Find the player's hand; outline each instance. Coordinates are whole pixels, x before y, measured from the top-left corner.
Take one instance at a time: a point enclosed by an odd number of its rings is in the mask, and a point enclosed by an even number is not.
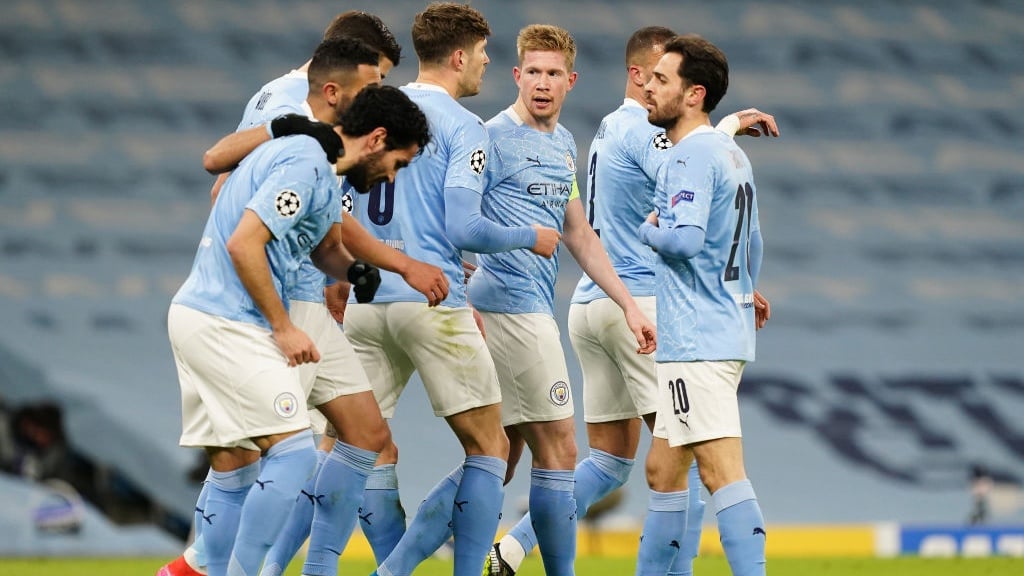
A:
[[[403,274],[403,278],[408,285],[425,296],[430,307],[436,306],[446,299],[449,292],[449,280],[440,268],[417,260],[413,260]]]
[[[551,258],[557,250],[561,235],[557,230],[534,223],[533,227],[537,232],[537,239],[534,245],[531,249],[532,252],[546,258]]]
[[[335,164],[342,150],[342,141],[331,125],[321,122],[312,120],[305,116],[297,114],[289,114],[274,119],[270,123],[270,128],[273,138],[299,134],[310,136],[318,141],[325,153],[329,162]]]
[[[779,137],[779,131],[774,116],[760,111],[755,108],[750,108],[733,114],[739,119],[739,128],[735,135],[745,135],[753,137],[760,137],[761,135]]]
[[[358,303],[368,303],[372,301],[381,282],[379,269],[361,260],[356,260],[347,271],[347,280],[351,284]]]
[[[625,312],[627,324],[637,340],[638,345],[637,354],[648,354],[653,353],[656,349],[656,329],[654,323],[635,305]]]
[[[754,295],[755,321],[755,326],[757,330],[761,329],[771,317],[770,302],[765,298],[759,292],[755,290]]]
[[[481,314],[475,308],[471,307],[473,318],[476,325],[483,338],[486,339],[486,334],[485,325]]]
[[[319,362],[320,355],[316,347],[307,334],[290,322],[286,327],[272,331],[275,342],[286,358],[289,366],[293,367],[307,362]]]
[[[658,228],[659,224],[658,214],[657,210],[653,210],[648,216],[645,221]]]
[[[468,283],[470,278],[477,267],[473,264],[463,259],[462,264],[464,275],[464,280]]]
[[[351,285],[349,283],[338,281],[331,285],[325,286],[324,293],[326,307],[336,322],[340,324],[343,323],[346,308]]]

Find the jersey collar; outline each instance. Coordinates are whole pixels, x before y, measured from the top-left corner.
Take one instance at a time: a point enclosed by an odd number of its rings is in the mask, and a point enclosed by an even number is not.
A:
[[[501,113],[506,115],[518,126],[523,126],[524,122],[523,120],[514,109],[514,106],[510,106]]]
[[[692,136],[697,135],[702,133],[713,132],[715,131],[714,128],[708,125],[703,125],[703,124],[695,128],[680,139],[680,141],[684,140]]]
[[[412,89],[420,90],[437,92],[445,94],[450,96],[447,90],[440,86],[433,84],[418,82],[410,82],[405,86]]]
[[[646,107],[638,101],[632,98],[626,97],[624,99],[623,106],[626,107],[640,108],[646,111]]]

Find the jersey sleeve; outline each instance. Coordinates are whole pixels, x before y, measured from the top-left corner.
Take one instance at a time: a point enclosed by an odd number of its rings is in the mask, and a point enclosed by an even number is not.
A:
[[[476,118],[467,118],[455,133],[451,146],[450,159],[445,176],[444,188],[467,188],[482,195],[484,188],[485,173],[491,152],[488,135],[482,123]]]
[[[279,157],[269,175],[250,200],[246,207],[256,213],[271,232],[274,237],[279,239],[299,221],[309,211],[316,188],[318,165],[323,164],[322,153],[317,156],[312,153],[314,145],[320,153],[317,143],[310,139],[308,145],[289,147],[283,155]]]
[[[664,131],[657,128],[651,127],[644,134],[634,130],[634,134],[630,139],[633,144],[632,154],[637,165],[647,176],[651,180],[655,180],[659,169],[670,155],[666,152],[672,148],[672,143]]]
[[[343,177],[339,177],[340,203],[340,210],[337,221],[340,222],[345,218],[354,217],[353,213],[355,200],[354,199],[355,190],[347,180]]]
[[[503,168],[504,164],[503,160],[503,156],[497,141],[489,139],[486,150],[486,164],[483,176],[482,191],[491,190],[502,181],[505,172]]]

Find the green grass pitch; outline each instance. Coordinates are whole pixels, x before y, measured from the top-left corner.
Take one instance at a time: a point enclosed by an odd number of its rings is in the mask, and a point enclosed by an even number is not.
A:
[[[889,559],[769,559],[767,574],[784,576],[1024,576],[1024,559],[998,558],[983,558],[926,559],[908,557]],[[23,559],[0,559],[0,576],[151,576],[167,559],[83,559],[27,558]],[[634,573],[634,560],[621,558],[602,558],[591,557],[578,559],[575,572],[581,576],[627,576]],[[695,576],[730,576],[730,571],[723,557],[698,558],[695,564]],[[452,571],[451,561],[429,560],[415,572],[415,576],[449,576]],[[367,576],[374,568],[372,561],[343,561],[338,574],[346,576]],[[538,558],[532,556],[523,565],[516,576],[543,576],[543,568]],[[294,561],[286,573],[289,576],[299,576],[301,565]]]

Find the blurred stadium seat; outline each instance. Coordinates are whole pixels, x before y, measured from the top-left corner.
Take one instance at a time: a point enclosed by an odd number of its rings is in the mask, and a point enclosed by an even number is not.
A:
[[[968,514],[967,469],[981,463],[1014,486],[1024,478],[1024,354],[1024,157],[1020,143],[1024,130],[1024,7],[1014,1],[985,0],[888,3],[823,1],[679,3],[582,0],[557,5],[533,0],[474,2],[491,20],[490,68],[482,93],[466,103],[485,120],[513,101],[514,35],[522,25],[543,20],[563,25],[577,36],[579,79],[561,118],[576,137],[582,159],[600,118],[622,102],[622,47],[633,29],[652,23],[706,35],[730,57],[732,87],[713,117],[752,106],[777,115],[783,138],[741,141],[755,165],[767,254],[761,289],[773,302],[773,320],[760,336],[759,356],[742,389],[749,464],[767,515],[775,522],[960,521]],[[208,209],[210,177],[201,168],[202,151],[235,126],[245,101],[261,84],[304,62],[335,12],[356,7],[379,13],[398,35],[405,57],[387,81],[398,85],[414,79],[416,66],[408,29],[422,2],[216,2],[9,0],[0,29],[0,391],[7,399],[57,398],[66,408],[70,438],[80,452],[123,472],[168,510],[187,519],[198,487],[185,478],[194,453],[178,448],[179,412],[176,378],[166,338],[165,315],[170,297],[186,274]],[[402,482],[409,504],[418,500],[451,462],[404,451]],[[406,400],[393,424],[400,446],[442,426]],[[636,474],[622,508],[639,516],[646,501],[641,474]],[[559,290],[561,320],[579,270],[565,258]],[[579,402],[579,372],[566,344]],[[507,503],[525,488],[512,484]]]

